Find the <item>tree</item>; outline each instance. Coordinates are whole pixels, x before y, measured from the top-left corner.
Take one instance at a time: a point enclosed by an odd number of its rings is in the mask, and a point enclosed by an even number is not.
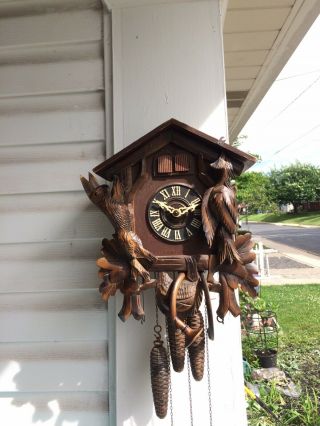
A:
[[[233,146],[237,148],[240,148],[243,143],[245,142],[248,137],[247,135],[239,135],[235,140],[230,143]],[[262,156],[261,158],[260,154],[250,152],[249,150],[248,153],[249,154],[256,158],[257,162],[261,162],[262,160]]]
[[[298,210],[298,208],[301,203],[306,202],[316,201],[320,199],[320,168],[311,164],[305,164],[297,162],[296,163],[288,166],[284,166],[279,169],[272,170],[270,174],[270,181],[273,188],[273,193],[279,204],[288,204],[292,202],[295,214]]]
[[[250,213],[256,213],[260,211],[274,211],[276,207],[271,194],[272,194],[269,176],[266,175],[260,172],[246,172],[237,178],[237,199],[239,204],[245,204]]]

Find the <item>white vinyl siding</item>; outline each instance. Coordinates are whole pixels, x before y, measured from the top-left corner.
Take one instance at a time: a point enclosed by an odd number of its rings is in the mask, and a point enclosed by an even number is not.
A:
[[[6,426],[28,426],[39,424],[46,426],[108,426],[108,351],[107,310],[97,291],[99,283],[95,261],[99,255],[100,239],[110,233],[107,219],[91,205],[80,184],[79,177],[105,158],[105,103],[104,82],[105,78],[103,32],[109,22],[103,22],[103,11],[99,0],[36,0],[7,2],[0,0],[0,274],[0,424]]]

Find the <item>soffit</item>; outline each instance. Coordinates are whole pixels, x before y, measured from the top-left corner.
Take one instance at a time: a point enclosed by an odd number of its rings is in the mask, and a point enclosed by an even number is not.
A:
[[[316,0],[229,0],[224,25],[224,46],[229,129],[229,137],[231,141],[235,139],[262,99],[320,12],[320,2]]]

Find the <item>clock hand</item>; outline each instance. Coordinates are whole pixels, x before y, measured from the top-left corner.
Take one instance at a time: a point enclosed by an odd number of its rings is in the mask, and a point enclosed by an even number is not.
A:
[[[158,200],[154,200],[153,203],[159,205],[160,207],[161,208],[167,211],[172,214],[176,209],[168,205],[164,202]]]
[[[178,209],[177,209],[179,212],[178,218],[179,217],[185,214],[190,211],[194,212],[193,211],[201,204],[198,202],[194,203],[192,203],[188,206],[181,207]]]

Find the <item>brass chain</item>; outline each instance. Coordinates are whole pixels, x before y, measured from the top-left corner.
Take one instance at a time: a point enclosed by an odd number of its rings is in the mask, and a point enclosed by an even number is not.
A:
[[[169,339],[168,322],[166,317],[166,340],[168,356],[168,367],[170,372],[169,379],[169,402],[170,416],[170,420],[171,426],[174,426],[173,405],[172,389],[171,374],[171,361],[170,363],[171,358],[170,347]]]
[[[210,370],[209,348],[208,336],[206,331],[208,327],[208,321],[207,308],[205,306],[205,348],[206,366],[207,374],[208,394],[209,415],[210,422],[209,426],[213,426],[213,421],[212,402],[211,381]]]
[[[189,355],[187,352],[187,364],[188,382],[189,400],[190,419],[190,425],[192,426],[194,425],[193,418],[193,412],[192,401],[192,397],[191,378],[191,369]]]

